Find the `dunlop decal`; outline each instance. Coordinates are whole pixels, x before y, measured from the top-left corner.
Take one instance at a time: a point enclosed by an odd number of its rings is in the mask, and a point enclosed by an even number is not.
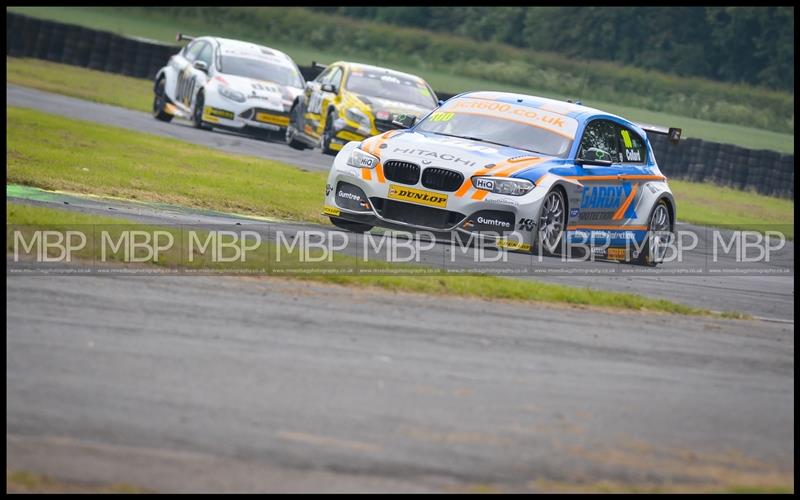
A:
[[[448,195],[418,189],[390,184],[388,197],[395,200],[404,201],[423,205],[441,208],[446,208]]]

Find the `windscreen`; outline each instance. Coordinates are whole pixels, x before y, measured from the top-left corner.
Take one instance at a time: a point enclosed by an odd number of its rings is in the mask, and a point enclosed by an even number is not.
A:
[[[502,146],[507,146],[527,151],[564,158],[568,155],[577,129],[577,122],[570,117],[529,107],[482,99],[462,98],[447,103],[420,123],[415,130],[472,139]]]
[[[233,56],[222,56],[220,59],[221,72],[225,74],[262,80],[273,82],[280,85],[302,88],[304,85],[303,80],[300,74],[295,68],[276,64],[252,58],[248,58]]]
[[[406,78],[398,75],[360,70],[353,70],[347,80],[346,89],[352,92],[370,97],[374,97],[406,103],[428,108],[436,107],[436,102],[427,85],[423,82]]]

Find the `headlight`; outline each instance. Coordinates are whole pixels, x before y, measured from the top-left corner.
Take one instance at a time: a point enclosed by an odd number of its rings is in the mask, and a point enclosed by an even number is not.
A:
[[[361,150],[357,147],[352,150],[352,151],[347,161],[347,165],[358,168],[374,168],[380,160],[378,158]]]
[[[349,120],[358,123],[358,124],[367,128],[371,128],[371,123],[370,119],[364,112],[357,108],[353,108],[346,109],[345,117]]]
[[[241,92],[232,89],[227,86],[219,86],[219,93],[224,97],[233,101],[242,103],[246,101],[245,95]]]
[[[523,179],[516,179],[500,177],[477,176],[472,178],[472,183],[475,188],[489,191],[495,193],[516,196],[521,196],[531,191],[535,186],[533,182]]]

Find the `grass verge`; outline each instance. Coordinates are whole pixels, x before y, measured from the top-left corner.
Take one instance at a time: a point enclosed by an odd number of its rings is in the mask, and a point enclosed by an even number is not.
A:
[[[358,258],[336,253],[331,264],[317,267],[321,273],[300,275],[289,273],[280,274],[282,270],[303,269],[299,248],[292,251],[281,251],[282,259],[278,261],[275,243],[262,243],[248,255],[255,255],[247,263],[254,269],[267,263],[270,274],[327,283],[362,287],[374,287],[385,290],[497,300],[502,299],[516,301],[598,307],[613,310],[645,311],[691,315],[712,315],[708,311],[660,299],[652,299],[632,294],[597,290],[491,276],[451,276],[442,271],[417,266],[394,264],[381,261],[357,262]],[[90,215],[49,208],[10,203],[7,206],[7,225],[28,226],[57,231],[73,230],[77,227],[91,225],[108,233],[114,241],[118,241],[121,231],[131,228],[132,223],[124,219]],[[211,261],[209,255],[200,255],[191,263],[180,247],[176,246],[162,253],[154,264],[170,269],[206,270],[219,273],[243,268],[242,264]],[[188,241],[187,228],[168,228],[135,224],[137,230],[162,230],[171,233],[175,241]],[[324,274],[326,270],[344,269],[349,267],[376,273],[366,276],[347,274]],[[89,260],[98,254],[90,243],[86,248],[76,253],[75,257]],[[108,253],[108,262],[125,262],[124,250]],[[14,236],[7,238],[7,253],[13,252]],[[31,228],[18,228],[29,242]],[[393,273],[420,273],[420,275],[387,275]],[[197,231],[204,242],[206,232]]]
[[[95,102],[117,106],[139,111],[150,112],[153,98],[153,83],[148,80],[110,73],[64,64],[34,59],[7,57],[7,83],[14,84]]]
[[[326,173],[308,172],[279,162],[225,153],[184,142],[19,108],[7,108],[7,182],[22,184],[53,190],[61,190],[183,205],[193,207],[279,218],[323,222],[327,220],[320,215],[324,191]]]
[[[122,483],[116,483],[105,485],[96,485],[82,484],[57,480],[43,475],[21,470],[7,470],[7,493],[151,493],[148,490]]]
[[[678,220],[699,225],[744,230],[763,231],[767,229],[780,231],[784,233],[788,239],[793,239],[794,207],[793,200],[776,198],[705,183],[693,183],[684,181],[670,180],[669,185],[673,192],[677,204]]]
[[[318,222],[326,222],[320,214],[326,175],[319,172],[306,172],[279,162],[234,155],[178,141],[17,108],[7,108],[7,182],[29,185],[49,189],[113,196],[248,214]],[[793,201],[774,198],[712,185],[670,180],[678,205],[679,220],[704,225],[760,230],[780,227],[789,238],[793,238]]]

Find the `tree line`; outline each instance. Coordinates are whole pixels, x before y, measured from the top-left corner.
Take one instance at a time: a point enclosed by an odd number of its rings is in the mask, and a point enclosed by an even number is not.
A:
[[[438,7],[383,7],[347,6],[343,7],[317,7],[318,10],[345,16],[466,36],[479,41],[499,42],[522,48],[560,53],[572,57],[590,60],[603,60],[685,76],[693,76],[734,83],[743,83],[794,92],[794,7]]]

